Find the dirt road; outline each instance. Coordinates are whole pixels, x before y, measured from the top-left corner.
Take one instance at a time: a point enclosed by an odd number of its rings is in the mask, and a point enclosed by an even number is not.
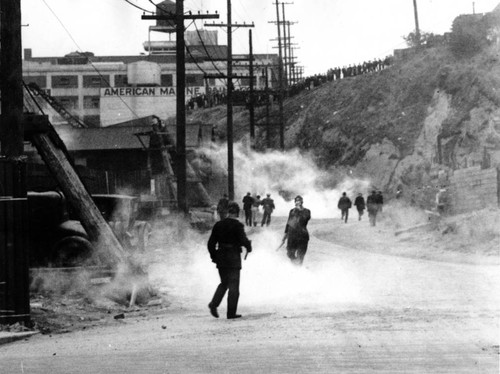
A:
[[[500,274],[498,265],[468,264],[461,261],[434,261],[423,259],[419,254],[403,257],[395,254],[398,245],[393,239],[377,240],[385,235],[382,228],[371,228],[365,221],[343,224],[337,219],[312,221],[309,228],[313,235],[303,268],[292,267],[282,251],[277,251],[284,221],[277,218],[270,228],[249,230],[255,249],[244,264],[239,311],[245,316],[240,320],[213,319],[206,306],[217,284],[217,274],[207,255],[203,236],[191,238],[192,242],[176,252],[162,247],[159,239],[153,253],[157,260],[150,268],[151,281],[165,294],[170,304],[161,315],[115,321],[113,325],[51,336],[45,335],[0,347],[0,373],[263,373],[283,373],[499,373],[499,344]],[[373,238],[373,251],[359,250],[359,238]],[[332,243],[332,237],[343,238],[358,244],[355,248]],[[219,310],[224,317],[225,304]]]

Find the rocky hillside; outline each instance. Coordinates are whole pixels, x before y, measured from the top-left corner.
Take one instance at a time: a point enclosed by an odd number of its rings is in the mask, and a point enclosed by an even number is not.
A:
[[[496,41],[473,55],[458,56],[446,45],[415,51],[414,55],[404,60],[397,60],[387,69],[373,73],[326,83],[285,100],[284,109],[286,125],[285,144],[287,149],[296,148],[312,153],[320,167],[370,179],[374,187],[385,190],[389,195],[399,187],[408,190],[441,183],[451,170],[479,164],[486,166],[500,166],[500,45]],[[224,137],[226,109],[222,107],[192,113],[189,120],[201,120],[216,124]],[[248,111],[243,108],[234,108],[235,140],[247,137],[249,132]],[[257,129],[257,148],[265,150],[266,132],[260,125]],[[264,108],[259,108],[255,117],[264,118]],[[277,131],[273,132],[273,143],[277,144]],[[278,107],[274,105],[271,112],[276,116]]]

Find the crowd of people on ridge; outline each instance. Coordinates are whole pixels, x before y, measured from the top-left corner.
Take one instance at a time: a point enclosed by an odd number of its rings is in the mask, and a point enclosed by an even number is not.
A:
[[[387,56],[383,59],[375,59],[356,64],[352,64],[348,66],[331,68],[324,74],[316,74],[305,78],[300,81],[289,86],[287,90],[289,96],[293,96],[305,90],[309,90],[312,87],[316,87],[324,83],[376,72],[384,70],[392,64],[393,56]],[[227,101],[227,96],[225,90],[220,90],[209,88],[207,94],[201,94],[192,97],[187,101],[186,106],[189,110],[204,108],[208,108],[219,105],[225,105]],[[261,90],[256,90],[254,99],[256,105],[263,105],[267,101],[270,103],[276,101],[277,97],[274,90],[270,90],[270,94],[266,94]],[[234,95],[233,100],[242,102],[245,101],[248,105],[249,97],[248,89],[244,87],[233,90]]]

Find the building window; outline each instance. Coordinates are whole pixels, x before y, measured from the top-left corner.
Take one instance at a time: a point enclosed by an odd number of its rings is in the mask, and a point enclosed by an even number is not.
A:
[[[128,85],[128,80],[127,75],[118,74],[114,76],[114,87],[127,87]]]
[[[78,88],[78,76],[74,75],[65,75],[61,76],[52,76],[52,88]]]
[[[248,77],[242,77],[244,78],[240,78],[240,85],[242,86],[249,87],[250,85],[250,78]],[[253,84],[255,87],[256,81],[255,77],[254,76]]]
[[[34,83],[40,88],[46,88],[47,86],[47,77],[45,76],[24,76],[23,78],[24,84],[25,82],[28,86],[30,83]]]
[[[172,87],[173,85],[173,78],[172,74],[162,74],[161,77],[161,86],[164,87]]]
[[[98,96],[84,96],[84,102],[83,100],[84,109],[98,109],[100,106],[100,97]]]
[[[109,76],[105,75],[84,75],[83,78],[83,87],[107,87],[109,86],[108,81],[109,83]]]
[[[60,96],[56,97],[56,99],[65,109],[70,110],[74,109],[78,109],[78,96]]]
[[[204,76],[200,74],[186,74],[186,86],[189,87],[197,87],[204,86]]]
[[[100,116],[98,115],[85,115],[83,118],[83,122],[89,127],[100,127]]]

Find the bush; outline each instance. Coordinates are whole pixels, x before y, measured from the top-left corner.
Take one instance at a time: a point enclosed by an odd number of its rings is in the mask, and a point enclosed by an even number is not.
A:
[[[483,15],[461,15],[454,19],[452,26],[452,31],[450,41],[450,46],[451,50],[456,57],[470,57],[482,50],[488,43],[488,23]]]

